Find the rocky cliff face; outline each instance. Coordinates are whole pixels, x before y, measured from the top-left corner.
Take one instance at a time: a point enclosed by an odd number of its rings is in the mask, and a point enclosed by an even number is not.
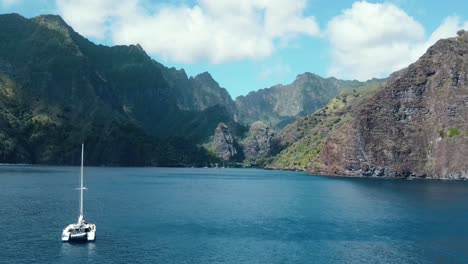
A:
[[[190,111],[203,111],[211,107],[217,106],[221,106],[226,108],[230,115],[234,117],[236,114],[236,108],[235,104],[227,90],[219,85],[208,72],[205,72],[189,78],[183,69],[178,70],[174,68],[168,69],[161,65],[161,68],[164,73],[165,79],[169,83],[176,94],[177,105],[180,109]]]
[[[323,108],[312,115],[301,118],[294,122],[278,133],[276,137],[277,149],[281,151],[267,167],[272,168],[279,168],[283,169],[308,171],[316,173],[320,173],[324,167],[321,154],[326,141],[332,134],[351,123],[353,119],[352,112],[381,89],[381,83],[371,83],[361,87],[345,90],[332,100]]]
[[[324,106],[341,91],[345,88],[362,86],[363,83],[356,81],[344,81],[333,78],[323,78],[317,75],[310,73],[305,73],[297,76],[296,80],[292,83],[287,85],[277,85],[270,88],[252,92],[245,96],[240,96],[236,99],[239,121],[245,124],[250,124],[259,120],[271,123],[274,128],[282,128],[300,117],[311,114]]]
[[[235,139],[231,131],[227,125],[223,123],[219,123],[215,131],[214,137],[213,141],[214,149],[216,156],[224,161],[229,161],[233,160],[240,155]]]
[[[423,55],[417,62],[402,70],[393,74],[386,82],[382,90],[378,91],[351,105],[345,105],[341,112],[346,114],[334,125],[330,125],[330,131],[326,133],[317,133],[317,148],[307,149],[309,155],[300,155],[296,160],[303,158],[302,167],[311,173],[366,176],[411,177],[453,178],[468,178],[468,172],[468,112],[468,49],[467,32],[456,38],[440,40]],[[303,137],[283,151],[281,155],[290,157],[298,153],[298,143],[303,141]],[[312,125],[312,130],[316,132],[316,126]],[[347,122],[342,122],[344,116]],[[335,116],[340,113],[335,111]]]
[[[438,41],[432,48],[415,63],[392,76],[388,81],[384,90],[376,95],[357,112],[359,116],[350,128],[350,134],[355,134],[351,141],[357,146],[352,151],[338,158],[333,150],[333,137],[325,145],[324,158],[329,157],[345,164],[345,173],[349,174],[397,176],[433,177],[438,178],[459,178],[468,176],[468,163],[466,158],[468,154],[468,93],[468,42],[462,36],[457,38]]]
[[[257,121],[251,125],[249,130],[248,137],[244,140],[243,144],[243,149],[245,157],[248,162],[257,163],[262,163],[262,160],[267,158],[271,156],[274,152],[276,145],[275,138],[277,133],[272,129],[271,125],[261,121]]]

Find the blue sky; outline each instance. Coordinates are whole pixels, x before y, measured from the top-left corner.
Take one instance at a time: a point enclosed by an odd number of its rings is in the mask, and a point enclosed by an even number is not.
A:
[[[163,1],[141,0],[31,0],[0,0],[0,13],[18,13],[28,17],[44,14],[59,14],[78,32],[95,42],[108,45],[139,43],[156,60],[170,67],[184,68],[190,76],[207,71],[234,97],[277,84],[291,83],[298,74],[308,71],[325,77],[334,76],[339,78],[364,80],[374,77],[384,77],[416,60],[431,45],[439,39],[454,36],[459,28],[468,29],[468,4],[464,1],[433,1],[411,0],[377,1],[321,0],[171,0]]]

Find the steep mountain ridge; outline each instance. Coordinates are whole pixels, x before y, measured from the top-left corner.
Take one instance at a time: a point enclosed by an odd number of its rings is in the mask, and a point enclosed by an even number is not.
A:
[[[188,77],[183,69],[179,70],[172,68],[167,68],[161,65],[161,69],[166,80],[174,90],[177,95],[177,105],[179,109],[189,111],[203,111],[210,107],[219,106],[225,107],[232,116],[235,116],[236,110],[235,104],[227,90],[219,85],[208,72],[206,72],[199,74],[194,77]]]
[[[276,168],[301,169],[315,174],[361,176],[414,177],[443,178],[459,179],[468,177],[468,163],[466,159],[468,152],[468,81],[468,33],[461,31],[459,37],[440,40],[433,46],[416,62],[406,68],[391,75],[385,83],[382,89],[371,93],[354,103],[345,105],[340,112],[326,117],[327,122],[338,120],[336,124],[331,124],[328,133],[317,133],[323,122],[313,122],[307,130],[306,137],[289,137],[289,145],[270,166]],[[308,144],[303,143],[305,138],[310,139]],[[295,123],[297,127],[303,119]],[[320,113],[311,117],[317,118]],[[338,113],[341,119],[336,119]]]
[[[195,145],[208,139],[219,122],[232,122],[234,111],[223,105],[226,101],[232,100],[229,95],[205,74],[199,77],[173,80],[168,72],[174,71],[151,59],[139,45],[109,47],[95,44],[79,35],[58,16],[48,15],[28,19],[16,14],[0,15],[0,130],[3,141],[0,145],[0,162],[11,162],[69,164],[75,161],[76,151],[73,147],[83,141],[87,143],[87,158],[91,164],[136,165],[186,165],[208,159],[208,154]],[[175,87],[179,82],[186,83],[192,94],[205,99],[200,103],[179,101],[184,91]]]

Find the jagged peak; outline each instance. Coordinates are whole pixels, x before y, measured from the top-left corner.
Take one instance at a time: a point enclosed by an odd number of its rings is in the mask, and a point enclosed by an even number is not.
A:
[[[196,80],[201,82],[206,83],[210,86],[214,86],[219,87],[219,83],[215,80],[209,72],[205,72],[201,73],[190,79]]]
[[[78,34],[65,22],[61,16],[57,15],[49,14],[41,15],[28,19],[39,26],[55,32],[62,36],[65,44],[70,46],[74,48],[76,55],[81,56],[83,55],[79,47],[75,42],[73,36]]]
[[[148,56],[146,52],[143,48],[139,43],[135,44],[130,44],[128,47],[133,50],[146,56]]]
[[[74,29],[66,23],[66,21],[59,15],[48,14],[44,15],[40,15],[30,19],[39,25],[55,31],[63,35],[68,42],[73,42],[72,34],[75,34],[81,38],[85,38],[78,33],[74,31]],[[98,46],[100,46],[118,49],[126,49],[131,52],[135,54],[139,54],[145,57],[149,57],[148,55],[141,45],[138,42],[137,44],[108,46],[99,44]],[[86,40],[94,45],[98,44],[93,43],[86,39]]]
[[[313,78],[319,79],[323,79],[324,78],[316,74],[309,72],[305,72],[301,74],[299,74],[296,76],[296,80],[308,79]]]
[[[138,43],[134,46],[141,51],[145,52],[141,45]]]
[[[32,21],[42,26],[44,26],[49,29],[57,31],[61,33],[65,33],[70,34],[71,28],[63,19],[61,16],[48,14],[49,15],[42,15],[31,18]]]
[[[208,79],[209,81],[209,79],[214,80],[210,73],[206,71],[204,72],[203,72],[195,76],[194,78],[204,79]]]
[[[31,18],[30,20],[35,23],[50,30],[56,31],[57,32],[64,36],[67,41],[72,42],[72,38],[71,36],[74,32],[72,28],[63,20],[61,16],[57,15],[42,15]]]
[[[32,18],[32,20],[41,21],[56,22],[60,23],[65,26],[69,26],[68,25],[63,19],[60,15],[50,14],[43,14],[45,15],[40,15]]]
[[[172,67],[168,69],[177,75],[185,79],[189,78],[188,77],[188,76],[184,68],[176,69],[178,68]]]
[[[176,69],[179,73],[187,77],[187,74],[184,68],[182,68],[178,70]],[[173,68],[175,69],[174,66]]]

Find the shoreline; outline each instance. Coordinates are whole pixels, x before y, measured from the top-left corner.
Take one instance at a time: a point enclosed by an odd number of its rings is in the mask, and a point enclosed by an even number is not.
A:
[[[349,175],[313,173],[304,170],[284,169],[268,167],[254,167],[256,166],[242,167],[243,166],[226,168],[218,167],[209,167],[207,168],[203,167],[181,166],[131,166],[109,165],[91,165],[85,167],[92,168],[120,168],[124,169],[139,168],[181,168],[210,169],[253,169],[268,170],[277,171],[300,172],[306,174],[310,176],[315,176],[331,178],[341,178],[370,179],[395,180],[403,180],[410,181],[414,180],[445,181],[467,181],[468,178],[446,178],[424,177],[400,177],[378,176]],[[18,166],[45,167],[79,167],[79,165],[47,164],[38,164],[16,163],[0,163],[0,168],[10,166]]]
[[[374,176],[352,175],[346,175],[332,174],[328,174],[314,173],[303,170],[285,169],[274,168],[268,167],[270,168],[262,168],[267,170],[288,171],[293,171],[305,173],[312,176],[316,176],[334,178],[346,178],[367,179],[371,179],[394,180],[405,180],[409,181],[416,180],[423,180],[446,181],[467,181],[468,179],[468,178],[461,178],[463,177],[455,178],[446,178],[424,177],[416,177],[412,176],[408,177],[401,177],[379,176]]]

